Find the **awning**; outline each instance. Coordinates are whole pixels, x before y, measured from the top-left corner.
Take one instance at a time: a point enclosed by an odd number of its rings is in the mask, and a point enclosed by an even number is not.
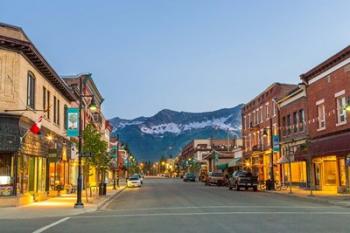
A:
[[[216,167],[218,169],[224,170],[228,168],[228,163],[223,163],[225,164],[217,164]]]
[[[228,166],[229,167],[233,167],[242,165],[241,164],[241,159],[243,158],[233,158],[233,159],[229,161]]]
[[[309,150],[309,154],[313,156],[318,156],[333,155],[342,156],[346,155],[350,153],[350,145],[349,140],[350,136],[350,132],[343,132],[345,133],[341,133],[334,135],[317,139],[312,140],[311,143]]]

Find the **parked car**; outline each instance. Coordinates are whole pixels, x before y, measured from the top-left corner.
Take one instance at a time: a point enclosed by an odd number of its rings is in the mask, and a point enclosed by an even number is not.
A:
[[[139,176],[134,175],[134,176],[129,177],[127,181],[127,187],[141,187],[142,185],[141,180]]]
[[[257,191],[258,183],[258,177],[253,175],[251,172],[242,170],[240,171],[235,171],[229,179],[229,188],[231,191],[234,187],[238,192],[241,188],[244,188],[246,191],[248,188],[252,188],[255,191]]]
[[[183,178],[184,183],[185,182],[190,181],[195,182],[196,180],[196,176],[192,173],[186,173]]]
[[[132,176],[138,176],[140,178],[141,182],[141,184],[143,184],[143,180],[144,176],[140,174],[136,173]]]
[[[222,186],[226,184],[224,176],[224,174],[219,172],[211,172],[213,173],[209,173],[207,178],[205,182],[206,185],[213,185]]]

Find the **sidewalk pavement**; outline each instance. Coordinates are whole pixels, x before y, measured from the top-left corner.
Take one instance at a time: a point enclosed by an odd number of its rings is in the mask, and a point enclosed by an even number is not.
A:
[[[116,195],[125,189],[125,184],[122,184],[117,190],[113,190],[111,185],[107,187],[107,195],[102,197],[98,196],[98,193],[95,193],[92,198],[88,196],[88,200],[87,202],[85,190],[82,193],[82,200],[84,204],[84,208],[79,209],[75,209],[74,205],[76,202],[76,193],[72,194],[64,194],[59,197],[54,197],[47,200],[23,206],[17,207],[8,207],[0,209],[0,219],[26,219],[35,218],[56,217],[77,215],[91,212],[95,211],[104,205]]]
[[[277,191],[265,191],[265,192],[292,197],[311,201],[315,202],[328,204],[345,207],[349,207],[350,209],[350,194],[348,193],[341,194],[332,192],[322,191],[312,191],[312,195],[309,194],[311,194],[310,190],[301,189],[297,187],[292,187],[292,192],[291,194],[289,188],[285,190]]]

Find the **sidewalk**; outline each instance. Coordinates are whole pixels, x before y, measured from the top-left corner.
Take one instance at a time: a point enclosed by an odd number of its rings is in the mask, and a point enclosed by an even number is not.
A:
[[[34,203],[29,205],[17,207],[9,207],[0,209],[0,219],[24,219],[35,218],[56,217],[77,215],[81,214],[95,211],[116,195],[125,189],[125,184],[122,184],[117,190],[113,190],[111,185],[107,187],[107,195],[103,197],[99,197],[98,195],[94,195],[93,198],[89,197],[88,202],[86,202],[86,194],[83,190],[82,196],[82,200],[84,204],[84,208],[80,209],[75,209],[74,205],[76,202],[76,194],[65,194],[58,197],[51,198],[45,201],[39,202]]]
[[[349,207],[350,209],[350,194],[348,193],[344,194],[334,193],[323,191],[313,191],[311,196],[310,190],[307,190],[301,189],[297,187],[292,187],[292,193],[289,193],[289,189],[284,190],[280,191],[266,191],[264,192],[270,193],[292,197],[316,202],[328,204],[345,207]]]

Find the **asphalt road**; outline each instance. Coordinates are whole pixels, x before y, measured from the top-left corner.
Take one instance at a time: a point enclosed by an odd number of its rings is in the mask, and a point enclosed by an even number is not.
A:
[[[346,208],[300,200],[300,199],[268,193],[247,191],[230,191],[224,187],[205,186],[201,183],[185,183],[180,180],[168,179],[146,179],[142,188],[127,189],[117,196],[102,209],[96,212],[67,218],[43,219],[12,220],[0,221],[0,232],[39,232],[46,226],[46,230],[41,232],[67,233],[72,232],[93,232],[101,233],[105,232],[132,233],[177,233],[181,232],[192,233],[204,233],[209,232],[218,233],[233,232],[246,233],[260,232],[275,233],[306,232],[331,233],[350,232],[350,209]]]

